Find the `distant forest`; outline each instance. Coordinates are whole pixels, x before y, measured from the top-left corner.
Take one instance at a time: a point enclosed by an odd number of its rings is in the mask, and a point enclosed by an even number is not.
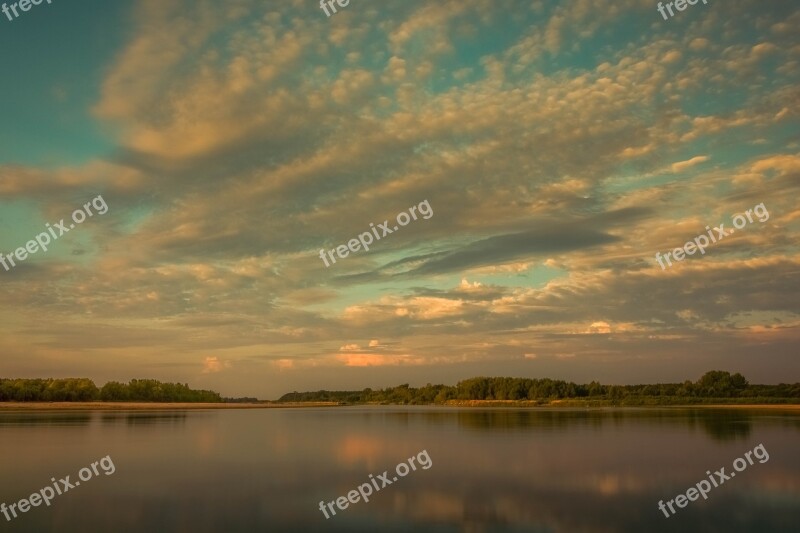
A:
[[[580,404],[617,405],[670,405],[719,402],[724,403],[800,403],[800,383],[772,385],[750,385],[742,374],[723,371],[709,371],[695,382],[634,385],[603,385],[595,381],[588,384],[578,384],[561,380],[496,377],[475,377],[460,382],[455,386],[429,384],[416,389],[405,384],[392,388],[373,390],[369,388],[359,391],[338,391],[294,392],[283,395],[277,402],[337,402],[347,404],[441,404],[474,400],[526,400],[545,405],[554,400],[578,400]]]
[[[188,384],[172,383],[165,383],[149,379],[133,379],[127,384],[113,381],[106,383],[100,390],[89,378],[43,379],[0,379],[0,401],[35,402],[86,402],[93,401],[166,402],[208,402],[215,403],[224,401],[217,392],[206,390],[194,390],[189,388]]]

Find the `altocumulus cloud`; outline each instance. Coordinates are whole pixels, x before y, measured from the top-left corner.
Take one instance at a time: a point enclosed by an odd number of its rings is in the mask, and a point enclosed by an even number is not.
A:
[[[390,2],[325,18],[315,4],[269,1],[141,0],[122,12],[109,6],[90,14],[89,24],[118,24],[122,40],[107,43],[110,55],[73,65],[93,103],[19,95],[18,107],[37,138],[21,160],[0,164],[0,218],[16,222],[0,239],[6,249],[89,194],[102,194],[115,208],[113,217],[90,227],[70,250],[56,252],[3,280],[0,345],[8,374],[58,371],[116,380],[120,373],[184,381],[195,379],[228,395],[277,396],[292,389],[380,386],[409,381],[449,380],[460,367],[474,374],[543,374],[572,379],[638,380],[659,371],[665,380],[694,378],[709,367],[736,367],[753,381],[782,379],[800,338],[797,290],[800,147],[788,132],[797,130],[800,71],[796,33],[800,9],[791,3],[735,0],[704,12],[701,23],[653,25],[653,5],[639,0],[599,0],[592,2],[454,0]],[[770,207],[770,221],[721,243],[710,256],[662,274],[650,263],[653,253],[761,201]],[[316,250],[359,234],[370,221],[384,220],[427,197],[437,213],[426,225],[410,225],[366,254],[350,256],[336,273],[321,272]],[[81,117],[62,138],[92,139],[95,131],[109,132],[103,143],[85,142],[82,161],[64,156],[32,110],[58,105]],[[32,67],[0,81],[3,90],[23,85],[31,95],[51,95],[60,82],[42,81]],[[75,42],[38,57],[35,49],[20,51],[27,64],[54,67],[83,52]],[[0,133],[15,139],[17,125],[4,121]],[[63,25],[83,23],[67,10]]]

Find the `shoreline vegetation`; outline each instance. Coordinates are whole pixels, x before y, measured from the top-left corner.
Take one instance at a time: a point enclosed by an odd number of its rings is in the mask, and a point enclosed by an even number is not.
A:
[[[392,388],[373,390],[368,388],[361,391],[338,391],[294,392],[283,395],[277,402],[336,402],[340,405],[433,405],[473,407],[502,406],[525,407],[636,407],[748,405],[800,405],[800,384],[752,385],[741,374],[718,370],[707,372],[695,382],[624,385],[604,385],[594,381],[587,384],[578,384],[561,380],[500,377],[477,377],[464,380],[453,386],[429,384],[416,389],[405,384]]]
[[[222,398],[219,393],[208,390],[196,390],[189,388],[188,384],[174,383],[165,383],[150,379],[132,379],[128,384],[112,381],[105,384],[102,388],[98,388],[92,380],[87,378],[39,379],[14,379],[0,378],[0,402],[157,402],[180,403],[215,403],[258,402],[256,398]]]
[[[278,401],[259,400],[255,398],[225,398],[215,391],[191,389],[185,384],[133,379],[127,384],[112,381],[99,388],[89,378],[43,379],[0,379],[0,409],[232,409],[351,406],[356,405],[430,405],[450,407],[608,408],[619,407],[800,408],[800,384],[752,385],[740,374],[731,374],[725,371],[709,371],[695,382],[634,385],[603,385],[594,381],[588,384],[578,384],[559,380],[498,377],[478,377],[465,380],[454,386],[428,384],[416,389],[406,384],[379,390],[295,392],[284,394]]]
[[[27,411],[73,411],[96,410],[106,411],[189,410],[282,409],[356,406],[352,404],[338,402],[283,402],[261,401],[257,403],[238,402],[234,403],[128,402],[7,402],[0,402],[0,412]],[[444,404],[429,404],[434,407],[451,408],[503,408],[516,409],[520,408],[542,410],[596,410],[626,408],[635,409],[656,409],[673,408],[749,410],[800,411],[800,403],[784,403],[762,404],[755,403],[737,404],[669,404],[629,405],[603,405],[585,402],[561,402],[557,400],[549,403],[539,404],[535,402],[506,400],[471,400],[467,401],[451,401]],[[383,406],[396,404],[369,403],[357,405],[370,406]]]
[[[273,402],[259,402],[255,403],[235,402],[227,403],[219,402],[215,403],[193,402],[107,402],[99,401],[77,402],[13,402],[5,401],[0,403],[0,412],[7,410],[126,410],[183,410],[216,409],[251,409],[274,408],[295,408],[328,407],[336,406],[337,402],[312,402],[277,404]]]

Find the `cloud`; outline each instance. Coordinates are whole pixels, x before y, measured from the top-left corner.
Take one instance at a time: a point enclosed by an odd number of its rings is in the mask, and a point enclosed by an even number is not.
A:
[[[345,354],[339,355],[335,358],[347,367],[370,367],[391,366],[422,365],[427,363],[423,358],[406,355],[390,355],[371,353],[356,353],[354,354]]]
[[[680,162],[674,163],[671,165],[671,169],[674,173],[678,173],[690,168],[696,165],[704,162],[709,160],[709,156],[697,156],[688,160]]]
[[[229,361],[221,361],[218,357],[214,356],[207,356],[204,361],[203,373],[215,373],[220,372],[225,369],[232,367]]]
[[[439,258],[431,258],[409,272],[414,275],[424,275],[463,271],[467,269],[511,262],[532,256],[561,251],[567,251],[609,243],[617,241],[618,237],[603,233],[587,227],[573,225],[570,227],[564,226],[545,229],[533,229],[521,232],[495,236],[470,243]]]
[[[653,24],[653,8],[638,0],[600,0],[569,3],[486,0],[387,3],[379,9],[352,10],[328,19],[298,2],[144,0],[128,14],[123,42],[108,64],[92,64],[103,75],[89,119],[116,147],[82,163],[0,165],[0,211],[5,251],[26,242],[39,229],[102,191],[110,213],[3,277],[2,347],[11,372],[96,371],[112,376],[171,368],[192,375],[200,359],[206,383],[280,394],[287,387],[353,385],[353,366],[374,382],[425,380],[429,371],[450,379],[454,367],[500,373],[530,372],[641,377],[655,369],[685,378],[715,362],[737,364],[768,379],[783,376],[797,338],[793,277],[798,265],[796,194],[800,185],[800,144],[789,132],[797,120],[796,7],[740,0],[689,25]],[[654,252],[668,250],[763,201],[772,217],[663,272],[653,262]],[[415,222],[326,269],[318,254],[350,239],[428,198],[437,216]],[[766,342],[775,366],[760,364],[747,351]],[[624,28],[649,27],[633,46]],[[64,108],[83,114],[71,87]],[[692,346],[678,365],[675,345]],[[53,80],[45,87],[32,93],[51,95]],[[101,351],[107,366],[93,366]]]
[[[602,321],[598,321],[591,324],[586,332],[592,334],[607,334],[611,332],[611,326],[606,322]]]

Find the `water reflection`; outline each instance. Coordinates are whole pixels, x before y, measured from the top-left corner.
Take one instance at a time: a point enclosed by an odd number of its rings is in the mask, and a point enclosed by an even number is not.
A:
[[[92,418],[91,412],[4,412],[0,411],[0,426],[81,426],[89,424]]]
[[[623,409],[619,410],[590,410],[570,411],[558,410],[536,411],[509,411],[497,410],[478,412],[458,412],[458,425],[467,429],[490,431],[518,431],[567,430],[570,426],[587,427],[599,430],[609,425],[618,428],[632,424],[639,426],[685,426],[690,428],[701,427],[713,439],[721,441],[745,439],[750,435],[752,415],[745,412],[725,410],[666,410]]]
[[[677,427],[700,428],[713,439],[719,441],[745,440],[751,435],[753,418],[769,419],[786,427],[800,430],[800,418],[790,412],[777,411],[766,416],[761,412],[751,410],[674,408],[670,409],[643,409],[639,408],[617,409],[533,409],[523,410],[500,408],[453,410],[430,408],[412,412],[388,408],[382,412],[371,411],[367,408],[348,408],[355,410],[351,415],[365,423],[386,423],[407,428],[421,424],[433,428],[453,426],[467,430],[502,432],[560,431],[575,427],[585,427],[599,429],[606,427],[622,427],[633,424],[639,426]]]
[[[6,525],[9,531],[139,531],[204,532],[296,531],[355,532],[361,531],[606,533],[611,532],[712,531],[770,533],[789,530],[800,521],[800,416],[791,412],[700,409],[455,409],[435,407],[352,407],[341,408],[279,409],[236,411],[104,411],[81,413],[0,413],[0,452],[5,482],[0,485],[0,501],[16,502],[54,475],[64,476],[107,454],[112,456],[118,472],[83,485],[47,508],[41,507]],[[657,508],[658,500],[673,498],[705,477],[705,471],[726,466],[761,442],[769,452],[770,461],[749,466],[742,474],[666,520]],[[318,509],[319,500],[332,501],[377,475],[425,449],[430,454],[432,468],[418,469],[327,521]],[[76,428],[63,427],[76,417],[84,422]]]
[[[103,424],[110,424],[125,423],[129,425],[146,425],[169,424],[185,424],[187,417],[187,411],[167,411],[145,412],[135,411],[137,412],[104,412],[101,416],[101,420]]]

